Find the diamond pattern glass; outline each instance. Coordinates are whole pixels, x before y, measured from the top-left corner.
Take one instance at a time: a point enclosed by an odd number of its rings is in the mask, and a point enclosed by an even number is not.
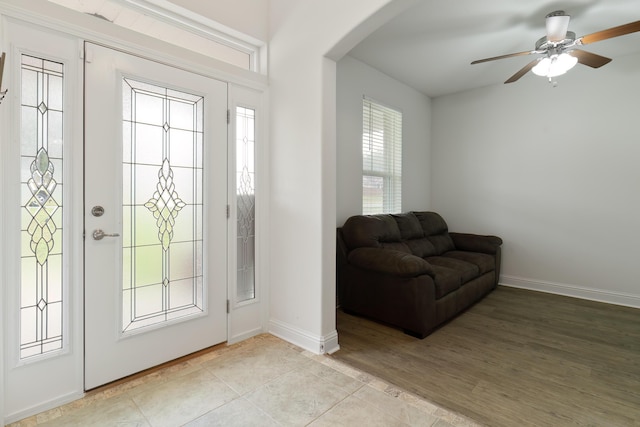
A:
[[[63,140],[63,64],[27,55],[21,55],[21,120],[22,210],[22,235],[20,326],[20,358],[23,359],[63,349],[63,319],[64,299],[62,270],[63,256],[62,216],[63,212],[62,152]]]
[[[197,143],[203,139],[203,97],[124,77],[122,83],[123,99],[123,247],[122,332],[127,333],[148,326],[166,325],[168,321],[203,312],[203,295],[202,226],[203,196],[202,165],[195,160],[202,158],[202,144]]]

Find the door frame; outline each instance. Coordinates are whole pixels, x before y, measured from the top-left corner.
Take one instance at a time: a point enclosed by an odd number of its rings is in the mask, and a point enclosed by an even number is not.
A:
[[[170,65],[180,64],[180,68],[254,91],[258,100],[256,104],[261,108],[262,126],[258,133],[263,140],[258,155],[262,192],[259,198],[261,207],[256,213],[256,227],[261,229],[261,239],[256,245],[256,281],[261,297],[255,326],[248,329],[253,334],[267,331],[269,283],[266,243],[268,239],[268,155],[267,127],[268,83],[267,76],[241,69],[211,57],[207,57],[92,17],[63,7],[51,2],[25,2],[21,0],[3,0],[0,4],[0,21],[3,25],[9,20],[59,34],[77,41],[79,63],[84,41],[91,41]],[[84,391],[81,385],[73,396],[55,396],[48,400],[35,402],[22,408],[8,408],[5,403],[6,370],[11,362],[5,359],[6,349],[5,332],[12,324],[3,307],[0,317],[0,403],[0,418],[7,424],[69,402],[83,395]],[[6,284],[13,273],[7,272],[12,266],[6,260],[8,244],[6,223],[13,208],[0,201],[0,260],[0,292],[3,302],[7,300]],[[13,88],[0,106],[0,135],[3,141],[12,141],[16,132],[15,125],[17,119],[9,110],[9,98],[15,94]],[[78,349],[83,347],[83,324],[70,325],[70,331],[79,337],[75,345]],[[0,34],[0,50],[9,52],[11,41],[3,28]],[[4,170],[0,175],[0,189],[4,192],[10,182],[10,170]],[[10,74],[6,71],[10,64],[6,64],[2,91],[9,83]],[[230,329],[228,337],[237,336],[237,341],[252,335],[233,333]],[[230,307],[228,326],[233,324],[235,307]],[[78,289],[78,299],[83,300],[83,289]],[[0,149],[5,159],[6,149],[0,143]],[[80,89],[83,85],[81,76],[77,84]],[[83,365],[82,354],[78,364]]]

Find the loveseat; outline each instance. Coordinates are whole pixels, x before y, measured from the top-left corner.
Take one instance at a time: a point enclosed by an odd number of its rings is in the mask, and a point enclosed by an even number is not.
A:
[[[448,226],[441,216],[434,212],[410,212],[399,214],[359,215],[350,217],[338,231],[337,266],[337,281],[338,303],[344,312],[360,315],[398,327],[413,336],[424,338],[435,329],[481,299],[495,288],[499,279],[502,238],[491,236],[448,232]]]

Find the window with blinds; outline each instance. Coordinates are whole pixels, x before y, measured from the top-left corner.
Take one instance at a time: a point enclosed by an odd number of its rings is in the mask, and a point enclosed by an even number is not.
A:
[[[401,212],[402,127],[402,113],[398,111],[380,104],[368,98],[363,98],[363,143],[362,147],[363,159],[363,214],[394,213]]]

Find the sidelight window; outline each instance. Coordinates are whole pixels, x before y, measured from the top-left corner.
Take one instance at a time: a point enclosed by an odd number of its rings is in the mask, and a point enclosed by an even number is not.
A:
[[[237,218],[237,302],[255,299],[255,245],[256,241],[255,228],[255,109],[236,107],[236,182]]]

